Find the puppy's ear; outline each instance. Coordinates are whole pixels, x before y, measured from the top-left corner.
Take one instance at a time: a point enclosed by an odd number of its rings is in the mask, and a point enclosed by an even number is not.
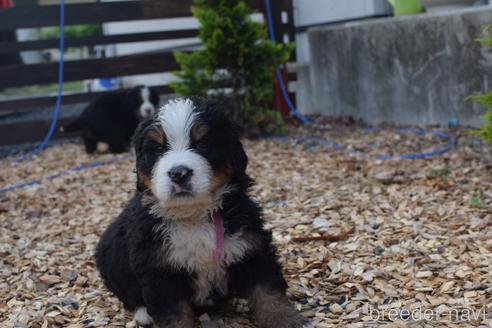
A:
[[[146,181],[146,175],[142,172],[141,167],[143,164],[143,145],[147,136],[149,129],[153,122],[150,118],[149,120],[145,120],[140,123],[133,137],[133,143],[135,152],[136,160],[137,187],[137,191],[143,191],[147,189],[145,179]]]
[[[241,142],[238,139],[231,147],[232,164],[234,172],[241,175],[245,173],[247,166],[248,163],[248,159]]]
[[[232,167],[235,174],[241,175],[245,174],[248,162],[248,158],[245,152],[242,144],[240,139],[241,135],[241,129],[236,123],[231,123],[229,149]]]
[[[151,94],[150,99],[151,102],[156,108],[159,107],[160,102],[160,98],[158,93],[155,91],[151,90]]]
[[[141,122],[138,126],[132,138],[133,145],[135,150],[135,152],[137,159],[138,159],[141,154],[142,149],[144,141],[147,134],[150,126],[152,125],[153,121],[152,119],[148,119]]]
[[[127,91],[124,95],[125,99],[124,100],[128,107],[133,109],[137,108],[138,110],[140,99],[140,87],[137,86]]]

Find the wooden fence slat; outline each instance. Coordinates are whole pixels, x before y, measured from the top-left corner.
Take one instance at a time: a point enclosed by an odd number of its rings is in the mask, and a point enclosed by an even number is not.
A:
[[[168,1],[156,0],[146,0],[142,1],[126,1],[76,4],[67,4],[65,7],[65,25],[82,24],[88,24],[112,22],[138,20],[147,19],[170,18],[191,16],[190,9],[193,0]],[[29,28],[51,26],[57,26],[59,23],[59,5],[47,5],[45,6],[20,6],[0,11],[0,30],[9,30],[21,28]]]
[[[43,96],[39,97],[33,97],[0,101],[0,112],[5,111],[15,111],[24,109],[42,109],[50,106],[54,106],[56,100],[56,96]],[[108,94],[116,92],[112,90],[110,91],[106,91],[86,93],[67,94],[62,97],[62,104],[64,105],[88,102],[104,94]],[[155,86],[150,88],[159,94],[170,94],[175,91],[170,86],[164,85],[162,86]]]
[[[88,46],[114,44],[137,42],[141,42],[163,40],[198,37],[198,30],[194,29],[188,29],[186,30],[167,31],[157,32],[137,33],[127,34],[105,35],[89,37],[67,38],[65,40],[65,48]],[[22,51],[59,48],[59,39],[49,39],[47,40],[43,40],[16,42],[0,42],[0,54],[5,53],[16,53]]]
[[[41,121],[21,122],[17,123],[5,124],[0,125],[1,137],[0,143],[2,146],[7,145],[11,145],[31,142],[43,139],[49,129],[50,124],[50,120],[43,120]],[[61,118],[58,122],[56,130],[52,139],[58,139],[78,136],[78,133],[64,133],[59,131],[59,127],[66,125],[74,119],[72,118]]]
[[[64,81],[76,81],[86,79],[101,78],[163,72],[168,72],[179,68],[174,59],[173,52],[135,55],[107,58],[69,61],[65,62],[64,67]],[[57,82],[58,67],[58,63],[48,63],[46,64],[16,65],[8,66],[0,66],[0,89],[2,88],[52,83]]]

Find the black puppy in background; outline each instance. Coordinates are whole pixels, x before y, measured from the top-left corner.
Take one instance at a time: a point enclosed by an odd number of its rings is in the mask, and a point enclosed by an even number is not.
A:
[[[140,121],[150,117],[154,114],[159,104],[159,96],[153,91],[147,87],[143,86],[138,86],[128,91],[122,91],[101,96],[87,106],[78,119],[61,130],[69,132],[82,130],[82,135],[85,147],[87,153],[93,153],[97,148],[97,142],[108,142],[110,153],[120,153],[125,152],[130,144],[131,139]]]
[[[139,325],[160,328],[195,328],[195,315],[204,310],[210,311],[231,297],[248,298],[260,328],[302,328],[307,322],[291,305],[285,294],[287,286],[273,245],[271,232],[263,228],[264,223],[260,206],[248,193],[253,181],[246,173],[247,158],[239,138],[237,127],[226,118],[216,103],[200,99],[179,99],[166,104],[151,120],[147,120],[140,125],[134,138],[136,156],[137,190],[127,206],[117,219],[110,224],[98,243],[96,254],[97,265],[105,284],[123,303],[127,310],[133,311]]]

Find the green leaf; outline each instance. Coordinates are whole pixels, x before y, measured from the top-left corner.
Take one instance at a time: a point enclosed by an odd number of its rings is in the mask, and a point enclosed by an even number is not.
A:
[[[394,7],[395,15],[399,16],[402,15],[408,15],[420,13],[425,11],[425,9],[419,0],[389,0],[390,4]]]

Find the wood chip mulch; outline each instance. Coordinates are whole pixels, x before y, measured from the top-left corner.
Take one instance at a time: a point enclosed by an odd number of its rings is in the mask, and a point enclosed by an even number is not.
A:
[[[318,327],[492,327],[492,148],[463,131],[455,150],[438,157],[420,160],[377,161],[374,155],[420,152],[446,145],[446,141],[431,135],[397,134],[389,127],[369,132],[359,128],[346,127],[339,131],[325,131],[320,134],[366,156],[359,156],[324,145],[286,140],[258,140],[245,142],[250,159],[249,173],[258,181],[252,192],[263,206],[268,227],[272,229],[289,285],[289,293],[297,308]],[[124,160],[92,169],[70,173],[37,185],[0,194],[0,327],[69,327],[136,327],[130,314],[125,312],[116,298],[105,290],[95,268],[93,253],[98,237],[111,220],[118,215],[134,190],[135,178],[132,160]],[[0,161],[0,187],[16,182],[34,179],[89,162],[115,158],[107,153],[88,157],[80,144],[65,144],[49,148],[31,161],[12,166],[10,157]],[[206,314],[200,318],[202,327],[256,327],[244,300],[235,300],[225,315]]]

